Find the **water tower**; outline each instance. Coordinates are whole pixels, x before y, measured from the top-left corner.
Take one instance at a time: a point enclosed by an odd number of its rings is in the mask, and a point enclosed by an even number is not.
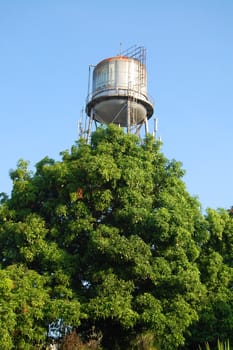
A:
[[[116,56],[105,59],[89,70],[89,84],[87,101],[86,106],[86,113],[89,118],[87,133],[89,136],[93,120],[98,127],[98,123],[103,124],[108,124],[113,123],[126,128],[128,133],[134,132],[139,134],[142,125],[145,125],[145,132],[148,132],[147,120],[153,115],[153,104],[149,99],[147,91],[147,76],[145,62],[145,47],[134,47]]]

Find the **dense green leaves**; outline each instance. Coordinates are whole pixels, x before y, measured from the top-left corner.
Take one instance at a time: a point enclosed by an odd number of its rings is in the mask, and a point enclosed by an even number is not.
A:
[[[227,211],[221,209],[217,211],[212,209],[208,209],[206,217],[206,222],[208,230],[208,239],[203,244],[201,254],[198,260],[198,264],[201,275],[202,282],[206,287],[206,296],[204,300],[203,306],[199,314],[199,321],[193,324],[191,328],[191,342],[196,342],[196,344],[207,341],[212,344],[215,344],[217,339],[228,340],[233,341],[232,333],[233,325],[233,238],[233,222],[232,218]]]
[[[201,212],[199,202],[188,194],[182,178],[184,172],[179,162],[167,160],[161,152],[159,144],[150,135],[142,142],[136,135],[127,135],[118,127],[111,125],[93,133],[90,146],[81,140],[68,151],[63,152],[61,161],[55,161],[47,157],[37,163],[34,175],[29,171],[27,162],[20,160],[16,170],[12,171],[13,189],[11,198],[2,195],[0,210],[1,310],[1,340],[7,344],[4,349],[27,349],[36,344],[42,347],[48,323],[60,318],[67,325],[76,326],[83,337],[94,327],[103,334],[102,346],[106,349],[136,349],[139,343],[152,344],[163,350],[174,350],[183,344],[190,347],[202,341],[215,340],[221,333],[224,338],[229,338],[232,327],[233,309],[232,292],[233,220],[230,212],[209,210],[205,217]]]
[[[32,345],[39,344],[45,339],[45,335],[42,323],[44,316],[44,312],[48,300],[49,292],[47,287],[46,289],[46,277],[42,277],[35,271],[29,270],[22,266],[11,265],[6,269],[0,271],[0,298],[1,302],[0,307],[1,312],[0,323],[1,336],[0,339],[0,347],[3,349],[12,349],[13,347],[19,349],[31,349]]]

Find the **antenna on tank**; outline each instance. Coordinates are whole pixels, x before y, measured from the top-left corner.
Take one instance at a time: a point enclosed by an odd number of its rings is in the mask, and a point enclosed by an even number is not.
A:
[[[121,57],[122,53],[122,43],[120,41],[120,49],[119,54]]]
[[[84,110],[83,107],[80,113],[80,117],[78,121],[78,137],[81,138],[86,137],[84,136],[85,130],[85,125],[83,125],[83,118]]]
[[[153,135],[155,139],[157,138],[158,124],[158,119],[156,116],[154,119],[154,128]]]

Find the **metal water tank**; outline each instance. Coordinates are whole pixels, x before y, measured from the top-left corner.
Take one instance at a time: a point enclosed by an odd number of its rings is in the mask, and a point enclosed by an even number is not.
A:
[[[114,123],[124,127],[136,125],[140,124],[151,117],[153,113],[153,105],[151,101],[149,101],[147,91],[147,80],[145,64],[139,59],[132,57],[122,55],[105,59],[96,65],[93,71],[92,84],[92,91],[88,97],[86,108],[87,115],[97,121],[104,124]]]

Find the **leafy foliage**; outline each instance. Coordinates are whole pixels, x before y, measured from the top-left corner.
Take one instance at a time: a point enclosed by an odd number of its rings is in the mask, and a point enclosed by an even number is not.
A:
[[[199,321],[191,326],[191,332],[192,336],[191,341],[195,343],[200,343],[209,342],[211,346],[216,343],[217,339],[228,340],[233,341],[232,328],[233,330],[233,295],[232,291],[233,285],[233,223],[232,218],[227,211],[221,209],[217,211],[209,209],[206,216],[206,221],[208,232],[208,237],[202,246],[202,252],[198,260],[198,264],[201,274],[201,279],[207,290],[206,295],[202,309],[199,315]]]
[[[134,135],[127,135],[119,128],[112,125],[93,133],[90,145],[81,140],[68,151],[62,152],[62,161],[55,161],[47,157],[37,163],[34,175],[29,171],[27,162],[20,160],[17,169],[11,172],[13,187],[11,198],[2,195],[0,210],[0,244],[2,309],[1,314],[1,337],[6,349],[26,349],[44,342],[47,324],[58,318],[62,318],[65,324],[77,327],[80,336],[84,339],[93,327],[103,335],[102,344],[104,349],[117,349],[156,348],[173,350],[184,344],[194,347],[202,341],[215,340],[219,333],[217,326],[221,314],[221,331],[225,338],[230,338],[229,331],[232,327],[232,219],[228,212],[209,210],[205,218],[202,214],[199,202],[189,195],[182,179],[184,172],[179,162],[167,160],[161,152],[159,144],[150,135],[142,142]]]
[[[219,341],[219,340],[218,338],[217,345],[217,350],[230,350],[230,345],[229,340],[227,340],[223,342]],[[205,348],[206,350],[210,350],[210,347],[208,342],[206,343],[205,344]],[[198,350],[202,350],[203,349],[199,346]]]

